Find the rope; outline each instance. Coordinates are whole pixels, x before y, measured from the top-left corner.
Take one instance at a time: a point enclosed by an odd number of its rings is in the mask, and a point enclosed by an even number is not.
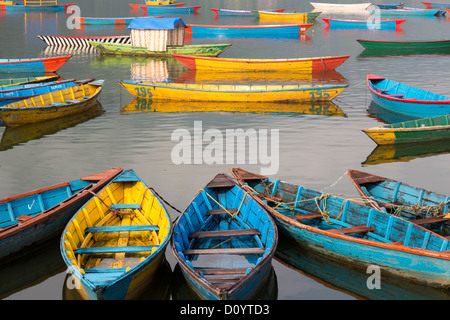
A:
[[[179,213],[182,214],[182,212],[173,206],[166,200],[155,191],[157,190],[153,190],[155,189],[151,187],[148,189],[150,189],[165,203],[170,207]]]
[[[233,219],[235,215],[239,214],[242,204],[243,204],[247,194],[249,193],[247,192],[246,191],[243,197],[239,207],[236,213],[234,213],[234,214],[230,212],[224,207],[215,199],[208,193],[203,189],[201,189],[197,192],[199,193],[203,191],[206,195],[210,198],[219,206],[227,213],[228,213]]]
[[[94,196],[98,198],[108,209],[113,215],[122,214],[135,215],[135,213],[131,212],[122,211],[117,209],[114,209],[109,206],[104,202],[102,198],[100,198],[97,194],[90,190],[87,191],[92,194]]]

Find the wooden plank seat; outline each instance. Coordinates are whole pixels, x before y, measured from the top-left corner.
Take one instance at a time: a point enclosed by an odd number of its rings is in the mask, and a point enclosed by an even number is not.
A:
[[[190,233],[188,237],[191,238],[198,238],[196,239],[205,238],[222,237],[243,236],[251,235],[251,236],[255,235],[259,235],[261,234],[259,230],[255,228],[251,228],[247,229],[240,229],[228,230],[206,231],[198,231]]]
[[[228,214],[228,212],[232,214],[233,214],[237,213],[237,209],[225,209],[228,211],[226,211],[223,209],[212,209],[207,211],[207,215],[213,215]]]
[[[118,272],[121,273],[126,272],[126,269],[128,268],[91,268],[89,269],[83,269],[85,273],[110,273],[114,272],[114,273]]]
[[[414,224],[419,225],[435,223],[440,223],[445,222],[450,220],[450,218],[442,217],[433,217],[429,218],[424,218],[413,220],[412,221]]]
[[[314,218],[323,218],[323,215],[320,213],[310,213],[306,214],[300,214],[289,217],[296,220],[316,219]]]
[[[358,226],[342,228],[327,230],[332,233],[341,234],[363,233],[371,232],[375,230],[374,228],[365,226],[366,225],[360,225],[362,226]]]
[[[107,253],[134,253],[139,252],[152,251],[154,247],[159,247],[156,245],[152,245],[150,246],[134,246],[112,247],[93,247],[79,248],[75,250],[74,251],[75,254],[86,254]]]
[[[110,206],[110,208],[115,210],[128,209],[138,209],[140,208],[140,204],[114,204]]]
[[[65,100],[66,104],[67,102],[70,103],[78,103],[82,101],[79,100]]]
[[[265,252],[265,248],[231,248],[223,249],[220,248],[216,249],[189,249],[182,252],[186,255],[194,255],[213,254],[262,254]]]
[[[89,227],[85,229],[85,233],[107,232],[112,232],[133,231],[157,231],[159,230],[159,226],[153,225],[122,225],[118,226],[101,226]]]
[[[215,268],[201,267],[197,267],[196,266],[195,271],[202,272],[203,275],[218,275],[237,274],[241,274],[241,275],[245,274],[248,269],[249,268]]]

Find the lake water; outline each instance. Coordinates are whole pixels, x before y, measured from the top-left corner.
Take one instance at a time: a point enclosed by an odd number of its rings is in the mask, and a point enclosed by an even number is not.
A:
[[[194,43],[216,42],[233,44],[221,57],[252,58],[284,58],[338,55],[352,55],[349,59],[333,73],[313,79],[295,74],[266,76],[216,74],[188,71],[172,60],[158,61],[144,58],[104,57],[92,51],[50,50],[36,37],[40,34],[81,35],[128,35],[128,28],[86,27],[81,30],[69,30],[65,24],[69,15],[62,13],[0,13],[0,58],[22,58],[68,54],[74,55],[58,72],[61,77],[83,79],[92,77],[106,80],[100,101],[102,110],[91,115],[75,117],[73,122],[11,130],[0,127],[0,194],[2,198],[115,167],[132,168],[149,185],[176,208],[183,210],[197,192],[218,173],[238,166],[256,172],[268,166],[258,157],[256,163],[208,164],[203,160],[198,164],[175,164],[171,154],[176,143],[170,139],[176,129],[185,129],[193,134],[194,122],[201,125],[203,130],[216,129],[224,133],[228,129],[279,130],[279,150],[275,176],[286,181],[350,198],[358,195],[346,174],[348,168],[359,169],[445,194],[450,194],[447,176],[450,170],[450,143],[435,145],[425,144],[406,149],[379,149],[360,129],[379,125],[382,118],[390,119],[371,105],[371,98],[365,84],[366,73],[371,73],[445,95],[450,96],[449,55],[366,56],[356,39],[386,39],[405,40],[450,38],[450,17],[408,18],[399,31],[327,30],[320,16],[312,28],[299,38],[193,38],[186,41]],[[261,112],[244,104],[222,105],[220,111],[188,112],[197,108],[209,109],[216,106],[198,103],[173,103],[133,104],[133,97],[118,85],[118,80],[147,78],[183,82],[247,83],[348,83],[348,87],[331,104],[300,106],[281,112],[267,108]],[[368,289],[366,271],[335,263],[300,250],[281,238],[271,284],[267,287],[266,298],[283,300],[340,299],[448,299],[447,292],[411,284],[383,276],[381,289]],[[7,299],[50,299],[77,298],[65,289],[66,269],[59,254],[59,238],[44,247],[0,268],[0,297]],[[251,1],[247,0],[186,0],[186,5],[202,5],[197,15],[181,15],[185,23],[222,24],[258,24],[255,18],[216,18],[210,8],[247,9],[281,8],[303,12],[313,10],[309,3],[292,0]],[[111,0],[78,0],[82,17],[118,17],[137,16],[143,13],[131,11],[127,1]],[[173,277],[175,286],[172,297],[166,280],[161,283],[156,295],[154,290],[143,298],[186,298],[186,291],[171,253],[167,250],[166,278]],[[411,0],[406,5],[414,7],[423,7],[419,0]],[[349,19],[367,19],[368,15],[350,15]],[[169,208],[172,219],[177,218],[177,212]]]

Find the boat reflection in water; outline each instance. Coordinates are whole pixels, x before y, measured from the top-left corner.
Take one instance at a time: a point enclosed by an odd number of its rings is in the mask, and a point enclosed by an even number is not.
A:
[[[64,263],[61,258],[59,250],[59,237],[50,240],[38,246],[33,246],[1,261],[0,270],[0,299],[4,299],[13,294],[19,292],[43,282],[47,279],[52,277],[64,271],[65,267]],[[41,295],[39,299],[45,299]]]
[[[252,113],[262,113],[288,115],[305,114],[331,116],[339,116],[346,117],[345,113],[331,101],[315,102],[297,103],[241,102],[195,102],[173,101],[155,101],[148,99],[140,99],[136,98],[120,109],[121,113],[161,112],[169,113],[182,112],[229,112]]]
[[[75,117],[72,116],[55,119],[48,121],[13,127],[6,127],[3,133],[0,143],[0,152],[11,148],[16,145],[25,143],[31,140],[39,139],[45,136],[51,135],[60,131],[77,125],[86,121],[100,116],[104,111],[100,103],[97,102],[85,112]]]
[[[192,290],[184,277],[179,264],[176,264],[172,276],[173,276],[172,281],[171,290],[172,300],[200,300],[200,297]],[[270,271],[270,275],[266,282],[259,291],[250,299],[255,300],[278,300],[278,283],[276,274],[273,266]]]
[[[155,277],[155,281],[151,283],[148,288],[137,300],[169,300],[170,296],[171,284],[173,276],[171,267],[168,261],[164,260],[158,273]],[[75,288],[76,284],[76,278],[69,273],[67,273],[64,282],[62,290],[62,296],[63,300],[83,300],[79,293]]]
[[[375,273],[365,268],[357,268],[334,260],[328,259],[318,254],[313,253],[299,246],[285,237],[280,235],[275,256],[276,260],[288,267],[330,288],[350,295],[358,299],[385,300],[407,300],[432,299],[446,300],[450,299],[450,291],[421,285],[386,275],[382,269],[380,270],[379,289],[372,286],[376,283],[369,278]]]

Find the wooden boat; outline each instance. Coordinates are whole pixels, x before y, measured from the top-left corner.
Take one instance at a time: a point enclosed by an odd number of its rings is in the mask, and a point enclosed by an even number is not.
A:
[[[369,128],[361,130],[368,135],[373,141],[379,145],[394,144],[427,142],[450,139],[450,115],[444,115],[428,118],[421,118],[416,120],[412,120]]]
[[[322,12],[309,12],[305,13],[289,12],[273,12],[262,10],[258,11],[252,11],[252,13],[262,21],[270,21],[285,22],[306,23],[314,21]]]
[[[26,1],[18,2],[15,4],[8,4],[8,2],[0,2],[0,11],[4,10],[5,11],[15,11],[38,12],[66,12],[67,8],[75,4],[76,3],[57,5],[57,1],[47,0],[24,0]]]
[[[163,6],[172,5],[179,5],[179,3],[177,3],[177,0],[168,0],[166,1],[145,1],[145,4],[148,5],[165,5]]]
[[[225,58],[221,58],[199,57],[173,54],[172,56],[181,64],[190,69],[215,70],[241,72],[255,71],[266,72],[283,72],[287,71],[292,72],[321,72],[327,70],[333,70],[342,64],[350,57],[349,55],[341,56],[332,56],[305,58],[277,59],[247,59]]]
[[[450,113],[450,98],[420,89],[416,88],[381,77],[371,74],[367,74],[367,85],[372,96],[374,102],[384,108],[395,113],[412,118],[416,118],[433,117]]]
[[[321,18],[326,23],[328,27],[333,28],[356,29],[384,30],[394,30],[398,28],[402,24],[407,20],[381,20],[377,21],[361,20],[351,20],[339,19]]]
[[[19,85],[31,84],[36,83],[40,83],[52,81],[55,81],[60,77],[56,75],[54,76],[30,77],[12,78],[4,79],[0,79],[0,90],[8,90],[9,87]]]
[[[119,36],[70,36],[48,35],[38,35],[37,37],[43,41],[49,46],[67,47],[76,48],[87,48],[92,47],[89,41],[94,41],[102,43],[130,44],[131,44],[131,38],[129,35]]]
[[[0,258],[15,256],[21,251],[53,238],[59,236],[65,225],[73,215],[86,201],[92,197],[90,191],[97,192],[109,181],[123,170],[119,168],[113,169],[47,187],[4,198],[0,200]]]
[[[254,13],[250,10],[246,10],[226,9],[222,9],[210,8],[210,10],[214,12],[217,16],[239,16],[254,17]],[[285,10],[283,9],[277,9],[275,10],[267,10],[265,11],[272,12],[282,12]]]
[[[375,7],[379,9],[400,9],[404,7],[404,2],[400,2],[398,3],[380,4],[371,4]]]
[[[46,58],[39,58],[17,59],[0,59],[0,72],[8,73],[23,72],[55,72],[65,64],[71,57],[71,55],[65,55],[63,56],[52,57]]]
[[[141,81],[125,80],[118,83],[136,97],[155,100],[211,101],[270,102],[283,102],[287,103],[291,102],[308,101],[327,101],[331,100],[341,93],[348,85],[347,84],[305,85],[235,85],[199,84],[177,83],[162,83]]]
[[[401,41],[395,41],[373,40],[357,39],[358,43],[362,45],[365,49],[370,50],[381,50],[385,51],[387,50],[406,51],[404,52],[419,50],[419,52],[430,51],[428,52],[432,53],[437,50],[450,50],[450,39],[430,40],[423,40]]]
[[[97,80],[84,84],[80,84],[56,91],[43,94],[13,103],[0,107],[0,119],[5,126],[16,126],[50,120],[76,114],[81,113],[89,109],[92,105],[96,103],[102,89],[104,80]]]
[[[412,186],[402,182],[361,171],[350,169],[347,172],[350,179],[368,206],[411,221],[416,225],[422,226],[430,230],[445,229],[446,221],[449,221],[448,213],[450,212],[450,197],[436,193],[435,192]],[[445,232],[435,232],[445,234]]]
[[[348,4],[344,4],[324,3],[310,2],[310,4],[314,7],[314,11],[319,11],[325,13],[350,13],[359,12],[366,13],[366,9],[372,4],[370,3],[362,3]]]
[[[382,9],[372,10],[371,13],[376,14],[385,15],[406,16],[440,16],[444,15],[446,11],[443,9],[425,9],[409,8],[405,7],[401,9]]]
[[[435,9],[450,8],[450,3],[436,3],[426,2],[422,2],[423,5],[428,9]]]
[[[136,17],[74,17],[74,20],[81,24],[82,25],[127,25],[131,23],[131,21]]]
[[[189,285],[197,295],[204,299],[236,300],[251,299],[266,282],[270,274],[272,258],[275,252],[278,239],[278,233],[273,221],[263,208],[259,205],[227,176],[223,174],[219,174],[202,189],[198,193],[182,214],[178,217],[174,227],[173,237],[171,241],[171,249]]]
[[[153,2],[146,2],[145,5],[150,6],[170,7],[182,7],[186,4],[184,3],[180,3],[162,4],[150,4]],[[132,8],[132,10],[139,10],[140,6],[144,5],[142,4],[129,4]]]
[[[204,36],[224,36],[235,35],[244,37],[247,36],[269,36],[287,35],[291,34],[295,35],[305,32],[311,28],[314,24],[293,24],[271,25],[210,25],[188,24],[186,30],[187,33],[197,34]]]
[[[7,90],[0,90],[0,106],[2,106],[15,102],[39,95],[46,93],[64,89],[81,83],[87,83],[92,81],[95,79],[92,79],[77,81],[74,79],[68,79],[66,80],[62,80],[50,82],[39,83],[22,85],[7,87]]]
[[[96,300],[114,300],[133,299],[139,297],[155,279],[162,264],[165,260],[165,251],[172,233],[172,225],[168,214],[153,188],[149,187],[133,170],[125,170],[94,195],[70,220],[62,233],[60,249],[63,260],[77,281],[76,289],[83,299]]]
[[[241,187],[269,212],[276,222],[279,232],[296,241],[298,245],[317,253],[339,261],[343,264],[358,265],[365,268],[369,265],[376,265],[385,272],[394,276],[432,286],[446,288],[450,286],[450,267],[449,240],[444,237],[411,222],[364,205],[298,185],[254,174],[241,169],[232,169],[231,171]]]
[[[149,50],[144,47],[138,47],[127,44],[109,43],[105,42],[89,41],[89,44],[93,46],[102,54],[124,55],[131,56],[165,57],[169,57],[173,54],[191,55],[200,56],[218,56],[231,46],[231,44],[192,44],[180,46],[167,46],[167,50],[163,51],[153,51]]]
[[[148,14],[172,14],[176,15],[181,14],[188,14],[197,13],[197,11],[202,7],[200,6],[191,6],[173,7],[153,6],[141,5],[139,8]]]

